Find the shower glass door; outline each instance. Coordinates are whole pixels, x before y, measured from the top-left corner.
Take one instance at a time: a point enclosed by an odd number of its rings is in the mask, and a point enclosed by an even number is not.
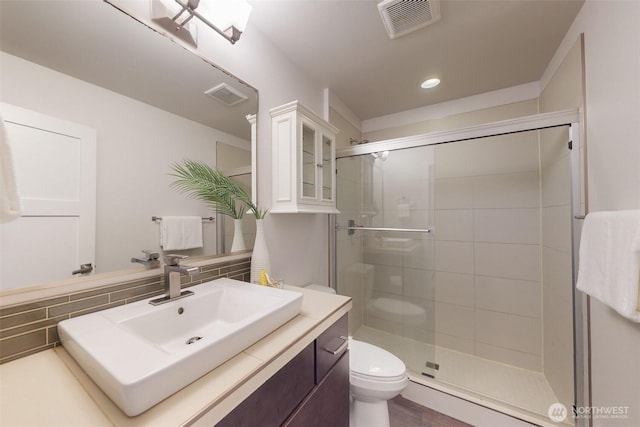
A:
[[[338,229],[336,233],[337,256],[336,267],[338,293],[353,297],[353,308],[349,315],[350,334],[356,338],[386,349],[402,359],[411,371],[420,375],[433,376],[435,363],[435,323],[434,240],[431,231],[434,219],[434,147],[420,147],[407,150],[388,151],[337,159],[337,202],[340,213],[337,217]]]
[[[569,127],[563,126],[348,156],[337,159],[337,205],[341,213],[337,216],[336,239],[336,285],[338,293],[351,296],[350,335],[388,350],[404,361],[413,380],[452,387],[483,402],[492,401],[520,408],[545,418],[550,405],[561,403],[570,408],[574,403],[572,236],[572,156]]]

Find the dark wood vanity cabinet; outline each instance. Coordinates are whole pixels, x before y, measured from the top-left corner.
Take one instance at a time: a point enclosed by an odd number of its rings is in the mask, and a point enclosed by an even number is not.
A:
[[[284,424],[288,427],[349,427],[349,354],[344,354],[313,390]]]
[[[223,427],[258,427],[279,426],[302,427],[349,427],[349,358],[345,340],[347,335],[347,316],[345,315],[324,332],[223,419],[216,425]]]

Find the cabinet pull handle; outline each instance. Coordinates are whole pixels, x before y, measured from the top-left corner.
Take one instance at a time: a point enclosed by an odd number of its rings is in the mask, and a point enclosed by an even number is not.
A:
[[[323,168],[323,164],[319,163],[317,165],[318,168]]]
[[[335,349],[331,349],[327,347],[326,346],[324,350],[331,354],[335,356],[336,355],[343,352],[347,347],[348,345],[348,338],[344,336],[340,336],[340,340],[341,338],[343,340],[342,344],[338,346],[339,347]]]

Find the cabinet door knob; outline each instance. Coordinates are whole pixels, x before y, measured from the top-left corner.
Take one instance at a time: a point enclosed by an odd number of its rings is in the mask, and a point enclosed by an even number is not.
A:
[[[323,164],[319,163],[317,165],[318,168],[323,168]]]

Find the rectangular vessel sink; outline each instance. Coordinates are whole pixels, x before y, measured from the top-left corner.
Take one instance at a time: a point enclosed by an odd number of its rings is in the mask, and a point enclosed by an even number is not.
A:
[[[149,299],[63,321],[58,324],[59,335],[65,349],[108,396],[129,416],[138,415],[213,369],[270,333],[297,315],[301,309],[302,293],[260,286],[224,278],[188,288],[194,295],[158,306],[149,305]]]

